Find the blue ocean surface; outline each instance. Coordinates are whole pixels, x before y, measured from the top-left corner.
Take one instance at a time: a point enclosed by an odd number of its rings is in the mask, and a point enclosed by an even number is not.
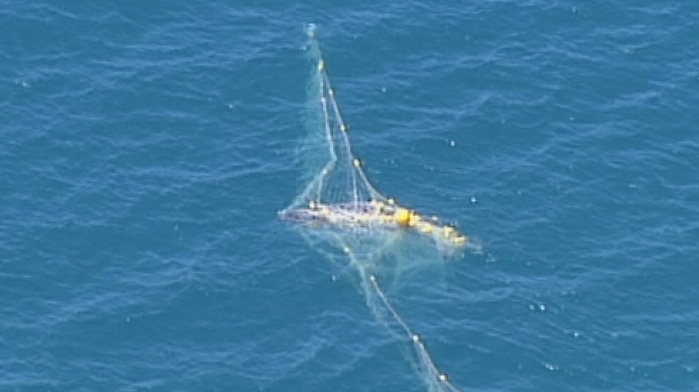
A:
[[[303,191],[310,169],[301,144],[317,130],[308,125],[308,81],[315,64],[308,56],[304,26],[314,22],[356,151],[376,188],[403,203],[453,223],[478,245],[455,259],[429,261],[385,284],[388,296],[407,323],[423,337],[437,366],[462,391],[699,391],[699,31],[699,3],[692,0],[662,1],[379,1],[237,2],[233,1],[61,2],[8,0],[0,11],[0,391],[428,391],[409,346],[369,310],[353,266],[331,261],[276,215]]]

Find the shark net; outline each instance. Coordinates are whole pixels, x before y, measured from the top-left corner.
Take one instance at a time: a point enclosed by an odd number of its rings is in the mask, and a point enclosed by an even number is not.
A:
[[[367,304],[378,319],[386,324],[392,333],[412,345],[414,362],[429,391],[458,391],[446,374],[438,369],[424,341],[409,325],[389,299],[382,278],[387,270],[391,270],[395,281],[397,272],[407,264],[404,259],[408,254],[411,259],[434,260],[435,253],[447,258],[463,250],[469,240],[454,227],[443,223],[436,217],[423,215],[412,209],[399,205],[395,200],[380,193],[371,183],[364,172],[362,163],[353,153],[349,137],[349,128],[343,117],[327,72],[327,68],[320,49],[314,24],[307,27],[309,40],[307,48],[315,63],[311,79],[309,95],[312,103],[311,111],[317,114],[311,122],[317,144],[325,150],[325,161],[318,161],[306,187],[290,206],[279,212],[280,219],[293,223],[312,246],[335,262],[347,262],[357,270]]]

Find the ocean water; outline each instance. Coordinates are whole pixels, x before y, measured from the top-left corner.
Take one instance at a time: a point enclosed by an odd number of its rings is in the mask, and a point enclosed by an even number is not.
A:
[[[394,337],[368,309],[351,266],[330,262],[276,215],[302,191],[307,172],[300,142],[309,135],[306,88],[313,65],[305,50],[304,24],[314,22],[357,151],[378,190],[453,223],[483,247],[454,260],[433,263],[395,280],[387,292],[408,323],[423,336],[437,365],[463,391],[699,391],[699,78],[699,3],[690,0],[617,2],[587,1],[305,2],[213,2],[2,2],[0,13],[0,313],[0,391],[426,391],[426,387],[408,356],[409,344]]]

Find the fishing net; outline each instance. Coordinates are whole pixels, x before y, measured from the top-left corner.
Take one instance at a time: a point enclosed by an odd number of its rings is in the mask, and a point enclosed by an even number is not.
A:
[[[398,204],[394,199],[384,196],[371,183],[364,172],[362,163],[353,153],[349,135],[349,128],[343,117],[327,72],[327,68],[320,49],[314,25],[308,25],[307,32],[309,39],[308,50],[315,63],[308,94],[312,105],[308,122],[313,131],[304,151],[311,152],[314,146],[323,146],[325,160],[312,160],[308,184],[290,206],[279,212],[280,219],[294,223],[308,242],[331,260],[340,263],[344,260],[357,270],[367,304],[374,314],[396,334],[413,346],[417,368],[430,391],[458,391],[446,374],[439,371],[421,337],[413,331],[389,299],[380,279],[390,270],[394,281],[401,271],[414,269],[421,259],[426,263],[434,262],[435,254],[440,255],[439,259],[451,257],[467,247],[467,238],[452,226],[444,224],[436,217],[428,217]]]

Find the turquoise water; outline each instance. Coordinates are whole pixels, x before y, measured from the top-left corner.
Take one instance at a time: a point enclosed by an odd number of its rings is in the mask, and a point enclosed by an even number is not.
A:
[[[306,87],[312,65],[305,51],[304,23],[315,21],[357,152],[378,189],[408,205],[442,216],[482,244],[483,250],[403,276],[387,289],[402,316],[424,337],[437,364],[459,388],[469,391],[699,391],[699,300],[697,255],[699,251],[699,46],[698,3],[688,0],[671,2],[534,1],[305,3],[261,2],[251,6],[213,0],[204,4],[156,1],[139,4],[7,2],[0,9],[0,129],[4,142],[0,147],[0,391],[425,391],[425,387],[406,354],[410,346],[394,337],[368,309],[352,268],[328,261],[276,216],[305,186],[301,140],[311,132],[305,124]]]

